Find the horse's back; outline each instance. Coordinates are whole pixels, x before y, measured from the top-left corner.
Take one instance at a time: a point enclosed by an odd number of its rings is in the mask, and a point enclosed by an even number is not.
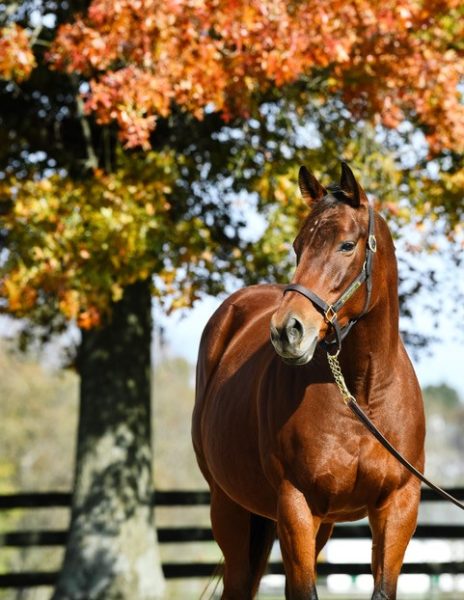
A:
[[[269,340],[269,322],[270,316],[277,306],[282,296],[283,287],[278,285],[256,285],[244,288],[236,292],[226,299],[215,312],[209,320],[203,332],[199,349],[197,368],[197,403],[201,401],[212,378],[220,362],[232,344],[236,343],[237,336],[248,336],[248,341],[245,347],[241,348],[241,354],[244,356],[251,353],[255,344],[263,344]]]

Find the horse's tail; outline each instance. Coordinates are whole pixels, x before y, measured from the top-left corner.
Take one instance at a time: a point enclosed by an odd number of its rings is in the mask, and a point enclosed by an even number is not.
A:
[[[265,571],[269,555],[276,537],[276,525],[274,521],[252,513],[251,518],[251,524],[249,548],[249,556],[251,571],[253,577],[252,592],[252,598],[257,593],[260,581]]]
[[[224,562],[222,558],[218,564],[217,564],[208,580],[208,581],[201,594],[198,600],[212,600],[215,598],[217,589],[221,581],[223,574],[223,568]],[[211,586],[212,590],[208,596],[207,595],[208,591]]]

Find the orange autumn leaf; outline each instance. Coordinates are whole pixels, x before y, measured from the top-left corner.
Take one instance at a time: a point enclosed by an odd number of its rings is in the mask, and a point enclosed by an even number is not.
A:
[[[0,78],[8,80],[14,80],[20,82],[27,78],[36,64],[34,55],[30,47],[29,38],[25,30],[17,24],[10,24],[12,25],[0,28]]]

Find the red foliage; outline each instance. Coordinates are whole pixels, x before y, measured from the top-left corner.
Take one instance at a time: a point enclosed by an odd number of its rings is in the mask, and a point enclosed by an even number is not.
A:
[[[341,93],[347,105],[357,117],[379,118],[386,127],[395,127],[408,115],[419,120],[426,129],[432,150],[461,146],[464,138],[464,111],[456,86],[464,72],[463,52],[452,41],[463,33],[464,18],[452,19],[452,10],[462,17],[459,0],[386,0],[380,3],[361,0],[348,3],[342,0],[291,2],[283,0],[170,0],[160,3],[153,0],[94,0],[85,18],[78,18],[74,24],[62,27],[49,57],[56,68],[84,73],[93,79],[87,105],[102,123],[117,119],[126,146],[145,145],[159,115],[167,115],[172,102],[200,118],[207,108],[218,111],[225,117],[252,114],[257,93],[295,81],[305,75],[309,77],[316,70],[327,69],[329,86],[325,93]],[[451,24],[445,20],[451,13]]]
[[[464,75],[464,9],[460,0],[355,0],[351,3],[340,0],[167,0],[93,0],[86,15],[77,16],[75,22],[61,27],[48,58],[56,69],[81,73],[90,80],[90,91],[86,99],[87,111],[93,111],[101,124],[116,120],[125,145],[148,147],[150,133],[156,125],[157,118],[168,114],[174,104],[200,119],[206,110],[220,112],[225,119],[253,114],[262,92],[305,78],[309,82],[317,73],[321,82],[320,99],[335,93],[340,94],[355,117],[377,120],[387,127],[395,127],[406,118],[411,119],[426,132],[432,152],[447,148],[462,150],[464,145],[464,108],[458,86]],[[32,64],[24,31],[13,25],[5,31],[0,44],[0,75],[19,79],[27,76]]]

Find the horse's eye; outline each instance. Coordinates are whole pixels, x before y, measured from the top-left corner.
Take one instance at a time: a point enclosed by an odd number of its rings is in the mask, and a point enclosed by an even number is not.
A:
[[[356,245],[356,243],[352,241],[345,241],[340,244],[339,251],[343,252],[344,253],[349,253],[353,251]]]

